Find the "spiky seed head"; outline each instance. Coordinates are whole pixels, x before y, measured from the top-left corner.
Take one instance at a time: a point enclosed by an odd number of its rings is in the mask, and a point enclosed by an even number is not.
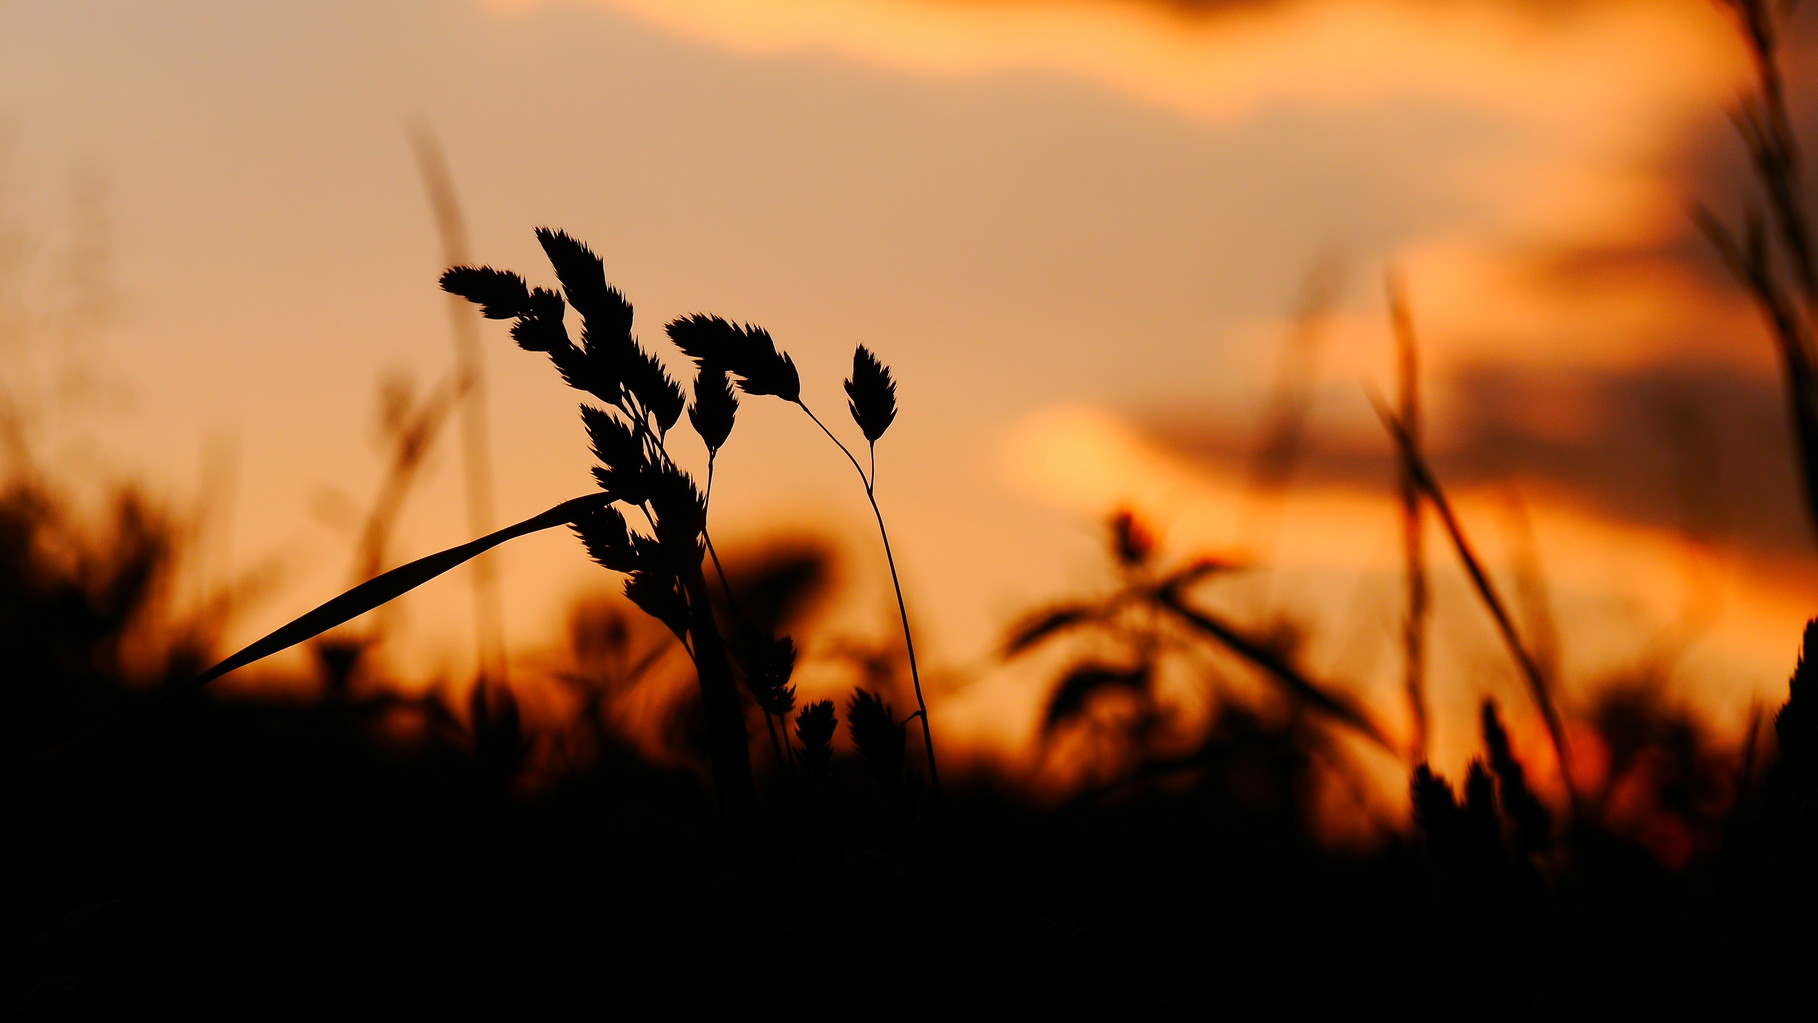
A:
[[[1120,509],[1114,516],[1111,523],[1114,554],[1120,564],[1128,568],[1135,568],[1145,564],[1153,553],[1154,545],[1153,533],[1143,521],[1130,509]]]
[[[688,411],[689,421],[710,452],[717,452],[725,443],[733,427],[738,406],[736,395],[726,372],[709,364],[702,364],[694,386],[695,399]]]
[[[663,624],[680,639],[687,631],[689,616],[687,604],[678,587],[677,581],[673,574],[640,568],[632,572],[625,585],[625,595],[640,609]]]
[[[605,359],[567,342],[564,337],[563,342],[549,352],[552,362],[568,386],[591,394],[608,405],[618,407],[623,404],[623,392],[617,368],[613,360]]]
[[[747,324],[741,328],[743,342],[735,347],[729,369],[740,377],[739,388],[754,396],[773,395],[790,402],[799,401],[800,381],[796,366],[787,354],[779,352],[770,334],[764,329]]]
[[[686,405],[686,398],[680,386],[668,374],[663,365],[647,352],[637,347],[634,355],[626,360],[623,369],[624,384],[655,419],[661,431],[666,432],[679,420]]]
[[[1494,700],[1486,697],[1481,708],[1482,729],[1489,766],[1497,780],[1501,807],[1512,826],[1512,840],[1516,851],[1525,854],[1542,851],[1551,842],[1551,814],[1527,784],[1524,769],[1516,758],[1507,732],[1502,723]]]
[[[1788,700],[1776,715],[1775,728],[1782,759],[1788,768],[1799,775],[1818,774],[1818,619],[1812,619],[1805,628],[1801,650],[1790,678]]]
[[[731,372],[736,376],[739,389],[750,395],[775,395],[792,402],[799,399],[800,388],[799,375],[791,358],[779,352],[768,332],[751,324],[737,325],[717,316],[695,314],[672,321],[665,328],[671,340],[702,369],[710,367]]]
[[[560,297],[548,289],[536,288],[530,292],[522,313],[511,329],[512,338],[525,350],[554,353],[572,348],[564,322],[565,305]]]
[[[635,429],[621,418],[603,410],[582,406],[582,416],[593,452],[602,465],[593,467],[592,474],[602,489],[614,495],[617,499],[633,505],[644,503],[651,495],[653,473]]]
[[[617,500],[630,505],[640,505],[649,499],[653,471],[641,462],[618,467],[594,466],[590,471],[598,486]]]
[[[704,371],[712,365],[726,370],[735,362],[738,348],[745,342],[744,332],[721,317],[701,314],[692,314],[671,321],[665,327],[665,331],[675,345]]]
[[[900,779],[904,762],[905,730],[896,720],[888,703],[871,691],[859,687],[848,703],[847,717],[849,730],[867,771],[880,781],[890,785]]]
[[[1501,828],[1497,802],[1495,781],[1489,769],[1481,759],[1473,759],[1468,767],[1464,790],[1463,811],[1465,825],[1468,829],[1473,847],[1480,851],[1501,849]]]
[[[601,259],[585,244],[560,231],[541,226],[535,230],[538,240],[550,260],[569,303],[587,320],[590,327],[599,334],[629,336],[633,318],[632,307],[621,293],[606,281]]]
[[[581,412],[585,428],[595,456],[600,462],[609,467],[621,467],[638,465],[645,461],[642,446],[633,427],[612,413],[583,404]]]
[[[837,727],[837,714],[832,700],[821,700],[810,703],[796,717],[795,729],[797,738],[801,745],[800,762],[810,777],[823,774],[830,764],[832,755],[832,740]]]
[[[849,411],[868,441],[874,443],[886,432],[896,416],[895,383],[888,369],[864,345],[855,349],[852,375],[844,384],[849,400]]]
[[[515,343],[524,351],[553,353],[561,348],[568,340],[565,329],[561,323],[526,317],[516,321],[510,329],[510,334]]]
[[[791,356],[777,351],[773,345],[765,350],[755,367],[757,371],[744,377],[740,385],[748,393],[756,395],[771,394],[789,402],[800,401],[800,385],[799,374]]]
[[[633,545],[627,524],[622,514],[614,507],[607,505],[589,509],[572,523],[572,527],[582,542],[590,558],[604,567],[616,571],[629,573],[637,569],[641,562]]]
[[[539,286],[531,290],[526,310],[524,316],[561,323],[564,319],[566,306],[561,296],[554,291]]]
[[[790,682],[797,655],[797,651],[792,637],[753,631],[740,639],[746,667],[747,684],[760,707],[768,714],[785,716],[794,710],[795,691]]]
[[[443,290],[481,306],[482,315],[491,319],[510,319],[525,315],[530,306],[530,294],[526,281],[519,275],[485,266],[475,267],[457,266],[446,269],[440,278],[440,286]]]
[[[1411,795],[1416,823],[1427,838],[1429,844],[1443,844],[1450,841],[1455,831],[1459,809],[1454,792],[1444,778],[1438,775],[1424,762],[1415,768],[1411,783]]]
[[[647,475],[650,485],[650,503],[656,518],[657,537],[664,545],[677,551],[693,547],[706,526],[706,504],[704,498],[688,474],[668,463],[651,466]]]

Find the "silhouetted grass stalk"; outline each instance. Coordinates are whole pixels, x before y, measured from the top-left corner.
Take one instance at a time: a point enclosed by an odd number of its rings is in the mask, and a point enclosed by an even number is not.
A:
[[[1429,604],[1424,545],[1422,508],[1419,488],[1404,460],[1397,460],[1397,487],[1401,509],[1407,605],[1403,625],[1404,687],[1409,705],[1412,730],[1410,744],[1413,761],[1420,764],[1428,759],[1429,719],[1425,690],[1425,641]],[[1418,445],[1421,427],[1417,337],[1403,283],[1392,274],[1386,284],[1396,344],[1398,405],[1400,417],[1412,440]]]
[[[1809,524],[1818,536],[1818,354],[1814,349],[1814,323],[1818,321],[1818,266],[1814,266],[1814,246],[1803,192],[1800,151],[1789,117],[1779,56],[1780,24],[1792,15],[1797,3],[1772,4],[1766,0],[1717,0],[1735,14],[1754,69],[1754,91],[1740,99],[1731,118],[1749,156],[1756,183],[1766,201],[1769,222],[1764,224],[1761,209],[1753,202],[1746,203],[1740,236],[1704,206],[1694,206],[1693,217],[1736,279],[1748,291],[1768,327],[1781,359]]]
[[[490,531],[497,519],[483,361],[478,332],[460,297],[449,295],[450,327],[456,362],[456,394],[460,401],[465,505],[469,529],[476,534]],[[442,246],[445,265],[467,265],[470,261],[467,231],[447,161],[436,136],[426,120],[412,124],[409,135]],[[508,686],[508,667],[498,573],[489,559],[476,562],[472,574],[477,673],[480,680],[493,679]]]
[[[1315,682],[1268,645],[1210,614],[1188,605],[1180,592],[1185,580],[1176,580],[1163,584],[1154,594],[1155,601],[1197,631],[1215,640],[1244,660],[1261,669],[1298,701],[1326,714],[1358,731],[1383,749],[1392,751],[1396,748],[1381,728],[1363,709],[1352,704],[1337,693]]]
[[[745,630],[748,624],[708,529],[704,525],[702,532],[703,543],[726,598],[727,606],[737,627]],[[787,718],[773,713],[771,708],[759,702],[779,772],[784,770],[792,760],[787,738]],[[709,456],[705,474],[703,500],[710,508],[717,448]],[[777,730],[778,722],[772,719],[780,717],[783,739],[779,742]]]
[[[1541,715],[1559,764],[1562,780],[1575,820],[1579,815],[1580,802],[1573,775],[1573,763],[1561,720],[1545,674],[1522,640],[1505,604],[1476,555],[1435,476],[1426,462],[1417,442],[1397,416],[1372,393],[1376,410],[1395,441],[1400,459],[1406,466],[1410,477],[1433,505],[1479,597],[1491,615],[1522,676]]]
[[[940,790],[936,757],[928,713],[921,683],[911,629],[898,573],[883,516],[875,494],[875,438],[869,440],[872,470],[869,476],[851,451],[798,397],[796,403],[848,459],[860,477],[876,520],[892,581],[914,690],[918,705],[915,716],[919,718],[923,736],[931,789],[937,816],[940,808]]]

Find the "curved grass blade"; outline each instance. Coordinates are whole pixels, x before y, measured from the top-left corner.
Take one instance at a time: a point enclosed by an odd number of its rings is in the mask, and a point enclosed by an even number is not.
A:
[[[1261,669],[1296,699],[1351,727],[1385,750],[1397,752],[1385,733],[1365,711],[1313,681],[1265,644],[1244,634],[1234,627],[1187,604],[1175,587],[1163,586],[1156,595],[1157,603],[1182,619],[1186,624],[1216,640],[1238,656]]]
[[[1515,622],[1464,532],[1445,493],[1405,423],[1373,393],[1369,397],[1396,446],[1399,459],[1413,481],[1431,503],[1481,601],[1491,615],[1540,713],[1561,770],[1561,781],[1576,819],[1581,807],[1571,752],[1548,678],[1518,632]]]
[[[486,536],[390,570],[330,600],[225,659],[196,678],[193,685],[201,686],[230,672],[312,638],[384,604],[510,539],[573,522],[595,506],[611,502],[611,496],[602,494],[568,500],[544,512]]]

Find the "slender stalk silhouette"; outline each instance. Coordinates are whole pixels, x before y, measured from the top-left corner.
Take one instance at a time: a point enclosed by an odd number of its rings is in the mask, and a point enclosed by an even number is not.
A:
[[[1428,579],[1425,561],[1423,508],[1418,485],[1406,460],[1397,458],[1396,471],[1402,521],[1406,608],[1403,624],[1404,688],[1409,706],[1411,726],[1410,750],[1414,764],[1427,761],[1430,725],[1425,689],[1426,639],[1429,604]],[[1419,446],[1421,433],[1418,345],[1404,285],[1398,276],[1390,275],[1387,287],[1396,345],[1398,415],[1413,444]]]
[[[456,392],[461,400],[461,421],[464,493],[469,530],[478,534],[492,530],[497,517],[485,373],[478,332],[457,295],[449,296],[451,337],[455,351]],[[470,261],[468,233],[447,160],[435,132],[426,120],[415,120],[409,127],[409,136],[441,243],[444,265],[464,265]],[[498,574],[491,559],[481,559],[472,567],[476,653],[479,678],[508,686],[508,662],[505,649],[503,615]]]
[[[1749,158],[1758,195],[1745,200],[1740,230],[1732,227],[1703,205],[1693,205],[1692,216],[1737,281],[1748,292],[1766,324],[1780,358],[1808,522],[1818,536],[1818,346],[1818,264],[1803,184],[1801,151],[1789,113],[1781,61],[1781,33],[1798,4],[1765,0],[1716,0],[1734,15],[1753,64],[1754,81],[1730,116]]]

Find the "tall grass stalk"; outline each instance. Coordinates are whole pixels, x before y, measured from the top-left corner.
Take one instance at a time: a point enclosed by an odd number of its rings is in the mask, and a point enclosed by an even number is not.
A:
[[[1425,691],[1426,637],[1429,606],[1428,579],[1425,561],[1423,507],[1418,486],[1405,460],[1397,459],[1397,488],[1401,512],[1406,598],[1406,609],[1403,623],[1404,687],[1410,710],[1411,732],[1410,745],[1413,763],[1426,762],[1428,755],[1430,722]],[[1386,285],[1396,345],[1398,414],[1411,439],[1418,446],[1421,433],[1418,344],[1404,284],[1398,275],[1391,274]]]
[[[1434,508],[1478,596],[1491,615],[1540,713],[1560,768],[1562,781],[1575,821],[1579,815],[1581,805],[1574,778],[1573,760],[1547,676],[1521,637],[1506,604],[1483,567],[1419,445],[1400,418],[1372,392],[1371,397],[1378,414],[1394,440],[1399,456],[1410,477]]]
[[[1745,201],[1741,229],[1733,228],[1704,206],[1693,206],[1693,217],[1737,281],[1748,291],[1768,328],[1781,362],[1808,522],[1818,537],[1818,350],[1813,339],[1818,322],[1818,264],[1804,192],[1801,151],[1792,128],[1780,58],[1780,35],[1798,3],[1766,0],[1716,0],[1735,16],[1753,67],[1752,89],[1739,100],[1731,118],[1747,152],[1759,197]]]
[[[460,400],[464,494],[469,531],[479,534],[491,531],[497,518],[484,367],[478,330],[459,297],[448,295],[451,337],[455,352],[455,389]],[[436,135],[426,119],[409,124],[408,133],[442,248],[444,265],[466,265],[471,261],[468,234],[447,160]],[[508,660],[505,652],[503,614],[498,574],[491,558],[477,561],[472,572],[477,678],[508,685]]]
[[[851,450],[827,427],[798,396],[795,402],[848,459],[862,481],[868,501],[874,513],[892,581],[912,684],[918,708],[914,716],[920,720],[932,796],[937,820],[940,813],[941,800],[937,762],[931,726],[921,683],[912,633],[899,576],[881,509],[876,498],[876,475],[875,438],[871,432],[873,428],[861,416],[860,408],[867,390],[866,377],[881,373],[885,389],[891,394],[889,415],[877,429],[879,436],[894,414],[894,383],[890,381],[888,373],[865,348],[860,347],[855,354],[854,376],[846,385],[852,397],[854,419],[858,420],[868,439],[870,471],[861,466]],[[874,384],[869,393],[875,393],[878,389]]]

